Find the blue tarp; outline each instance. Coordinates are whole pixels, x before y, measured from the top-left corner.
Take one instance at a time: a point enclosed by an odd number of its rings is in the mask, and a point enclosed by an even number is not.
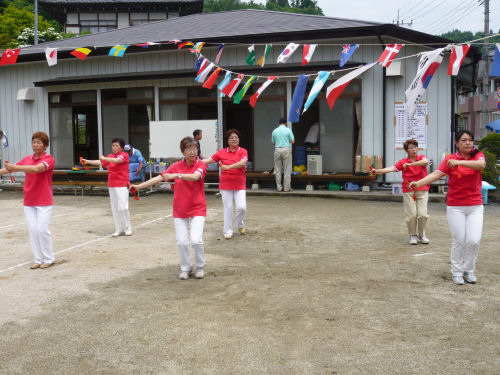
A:
[[[500,133],[500,119],[494,121],[489,124],[486,125],[486,129],[493,131],[497,133]]]

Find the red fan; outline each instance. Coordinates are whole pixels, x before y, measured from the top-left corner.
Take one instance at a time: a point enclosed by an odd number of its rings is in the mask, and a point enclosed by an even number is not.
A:
[[[138,193],[136,189],[129,183],[128,184],[128,188],[131,194],[132,193],[134,197],[134,200],[139,200]]]
[[[15,182],[15,180],[11,173],[9,171],[9,175],[11,182]],[[5,163],[9,163],[8,159],[7,161],[6,159]]]
[[[83,157],[80,156],[80,163],[84,168],[85,170],[89,170],[89,167],[86,166],[86,163]]]

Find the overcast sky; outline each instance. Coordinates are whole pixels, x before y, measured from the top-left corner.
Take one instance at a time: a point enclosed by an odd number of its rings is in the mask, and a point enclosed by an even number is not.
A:
[[[475,32],[484,30],[484,5],[480,5],[481,0],[364,0],[316,0],[326,16],[372,21],[384,23],[391,23],[397,19],[398,9],[400,13],[400,21],[409,22],[413,19],[412,29],[432,34],[440,34],[455,28],[464,31],[470,31]],[[490,28],[494,33],[498,33],[500,28],[500,0],[490,0]],[[266,0],[258,0],[263,4]]]

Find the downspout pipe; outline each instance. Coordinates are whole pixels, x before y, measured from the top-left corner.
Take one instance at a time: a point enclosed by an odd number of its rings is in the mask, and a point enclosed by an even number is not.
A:
[[[383,138],[382,163],[383,169],[386,164],[386,69],[387,68],[383,67],[383,74],[382,99],[383,105],[382,112],[383,130],[382,134]],[[385,48],[385,44],[381,37],[378,33],[377,37],[381,45],[382,53]],[[386,183],[386,174],[383,174],[383,183]]]

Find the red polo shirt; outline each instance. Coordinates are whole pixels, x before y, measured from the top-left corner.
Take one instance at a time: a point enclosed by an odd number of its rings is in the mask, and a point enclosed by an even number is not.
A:
[[[25,178],[23,190],[24,192],[24,206],[48,206],[53,205],[52,177],[55,164],[55,159],[50,155],[45,153],[37,159],[34,154],[25,157],[16,164],[19,165],[28,165],[35,166],[41,163],[44,165],[46,171],[38,173],[25,173]]]
[[[402,167],[406,163],[412,163],[411,159],[408,157],[402,159],[397,162],[394,166],[398,171],[402,171],[403,183],[403,192],[406,193],[413,191],[408,188],[408,184],[413,181],[417,181],[427,176],[427,166],[410,166],[406,168]],[[429,185],[424,185],[416,190],[429,190]],[[425,155],[417,155],[416,161],[420,161],[425,158]]]
[[[222,190],[246,190],[246,183],[245,166],[237,169],[223,170],[221,172],[219,187]],[[227,147],[220,150],[211,156],[213,160],[223,165],[231,165],[239,162],[242,160],[248,160],[248,153],[246,149],[239,147],[232,152],[229,147]]]
[[[108,187],[126,187],[129,181],[129,157],[128,153],[122,151],[117,154],[110,154],[106,157],[111,158],[118,158],[124,161],[121,163],[111,163],[106,161],[102,161],[102,166],[108,169]]]
[[[195,162],[190,166],[188,166],[184,159],[171,165],[162,175],[166,173],[185,174],[194,174],[196,171],[202,174],[200,180],[194,181],[189,181],[181,180],[176,178],[175,183],[173,205],[173,218],[191,218],[197,216],[206,216],[206,202],[204,190],[204,181],[207,165],[197,158]]]
[[[468,168],[464,166],[459,166],[452,168],[448,168],[447,161],[451,159],[458,160],[484,160],[484,154],[480,151],[473,157],[466,159],[458,152],[447,156],[437,169],[449,176],[448,182],[447,205],[450,206],[466,206],[481,205],[483,204],[481,192],[482,184],[482,171]]]

